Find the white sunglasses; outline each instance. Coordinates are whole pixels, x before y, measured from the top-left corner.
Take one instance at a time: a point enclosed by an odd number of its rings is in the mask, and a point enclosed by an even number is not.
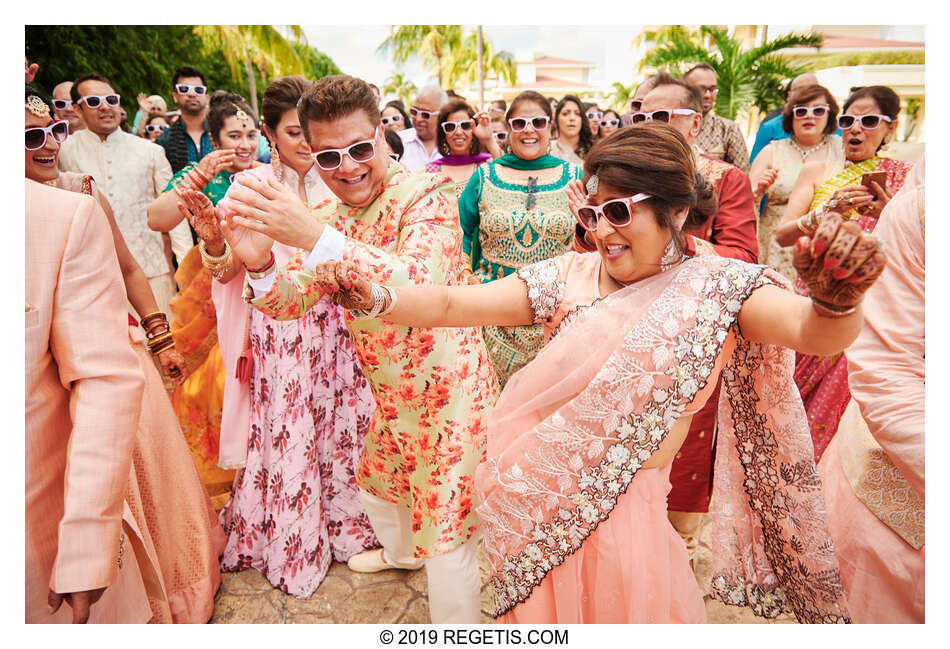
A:
[[[97,108],[104,102],[110,106],[118,106],[120,102],[120,96],[117,94],[110,94],[108,95],[87,95],[81,97],[78,103],[81,103],[92,109]]]
[[[380,127],[376,127],[373,138],[353,143],[347,147],[338,149],[325,149],[314,153],[313,157],[319,168],[326,171],[335,170],[342,165],[344,154],[357,163],[363,163],[374,159],[376,151],[375,146],[375,140],[379,135]]]
[[[659,121],[669,123],[673,115],[681,115],[683,116],[696,114],[696,111],[689,109],[661,109],[649,112],[636,112],[632,117],[633,123],[638,123],[646,121]]]
[[[398,115],[394,115],[386,117],[382,117],[381,120],[382,125],[385,126],[391,123],[398,123],[402,122],[402,116],[397,114]]]
[[[447,134],[453,133],[457,128],[467,132],[472,130],[474,122],[471,120],[465,120],[461,121],[447,121],[442,123],[441,126],[442,130]]]

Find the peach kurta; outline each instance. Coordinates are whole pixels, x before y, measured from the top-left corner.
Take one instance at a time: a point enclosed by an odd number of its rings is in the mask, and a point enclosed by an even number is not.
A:
[[[145,622],[151,617],[145,583],[154,584],[144,559],[142,572],[136,557],[144,556],[133,518],[124,504],[143,388],[143,375],[127,339],[126,296],[106,217],[93,198],[45,186],[26,179],[26,363],[26,472],[26,622],[69,622],[72,610],[65,603],[53,617],[47,611],[48,589],[66,593],[107,587],[102,599],[92,606],[90,622]]]

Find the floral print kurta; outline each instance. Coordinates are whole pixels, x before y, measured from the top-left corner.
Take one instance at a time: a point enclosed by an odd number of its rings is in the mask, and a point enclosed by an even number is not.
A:
[[[378,320],[355,320],[347,313],[346,320],[358,356],[378,404],[357,473],[359,487],[379,498],[410,507],[415,557],[443,555],[469,539],[478,525],[474,508],[473,473],[484,456],[486,417],[497,396],[497,383],[491,361],[477,329],[426,329],[405,327]],[[374,282],[394,286],[413,284],[462,284],[461,233],[452,185],[443,178],[426,174],[412,175],[398,162],[389,168],[381,195],[366,208],[353,208],[334,198],[315,207],[314,215],[347,236],[343,259],[357,261]],[[250,301],[257,309],[276,319],[298,318],[323,296],[310,271],[302,265],[304,250],[279,271],[270,292]]]

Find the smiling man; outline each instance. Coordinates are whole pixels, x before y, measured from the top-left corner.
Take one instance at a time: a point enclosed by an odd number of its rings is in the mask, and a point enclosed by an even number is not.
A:
[[[171,317],[167,306],[177,291],[170,262],[165,253],[163,235],[147,228],[147,207],[164,189],[173,174],[161,147],[147,140],[125,132],[119,126],[120,97],[105,77],[95,74],[87,74],[77,79],[71,89],[72,102],[78,108],[87,128],[71,135],[61,147],[59,163],[63,170],[92,175],[101,192],[107,197],[119,228],[130,250],[146,275],[160,309]],[[174,253],[180,262],[193,245],[188,225],[183,220],[169,233]]]
[[[347,311],[346,322],[362,366],[378,404],[357,472],[361,500],[384,550],[359,554],[349,560],[350,569],[361,572],[426,566],[431,622],[478,623],[480,582],[476,555],[473,474],[485,451],[487,415],[497,396],[497,381],[478,329],[425,329],[393,325],[374,319],[356,319]],[[430,174],[411,174],[387,156],[377,103],[367,82],[348,76],[332,76],[319,80],[298,102],[298,114],[322,178],[335,196],[311,209],[284,186],[239,175],[229,194],[233,202],[222,228],[236,257],[248,267],[250,304],[274,319],[296,319],[323,297],[312,272],[317,263],[334,259],[354,260],[376,281],[396,285],[421,284],[461,284],[461,233],[453,186],[447,177]],[[276,268],[270,250],[274,240],[302,249],[286,268]]]
[[[447,94],[437,86],[426,86],[421,89],[414,103],[410,106],[409,110],[413,128],[404,130],[399,133],[404,145],[404,153],[400,160],[410,171],[422,171],[428,163],[441,158],[442,154],[438,151],[437,142],[438,115],[441,108],[448,100]]]
[[[191,162],[197,162],[214,149],[207,126],[207,116],[209,101],[209,90],[203,74],[198,70],[189,66],[180,66],[172,76],[172,96],[182,115],[172,126],[156,139],[156,143],[163,147],[174,174]]]

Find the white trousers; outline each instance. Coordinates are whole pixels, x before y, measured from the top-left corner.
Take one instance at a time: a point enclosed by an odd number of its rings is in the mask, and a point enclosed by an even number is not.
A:
[[[432,623],[476,624],[480,622],[480,577],[477,556],[477,533],[466,542],[448,553],[424,559],[415,559],[412,539],[410,510],[406,507],[392,503],[360,490],[359,497],[377,537],[384,548],[384,554],[387,561],[400,568],[415,569],[424,563],[427,575],[429,612]]]

